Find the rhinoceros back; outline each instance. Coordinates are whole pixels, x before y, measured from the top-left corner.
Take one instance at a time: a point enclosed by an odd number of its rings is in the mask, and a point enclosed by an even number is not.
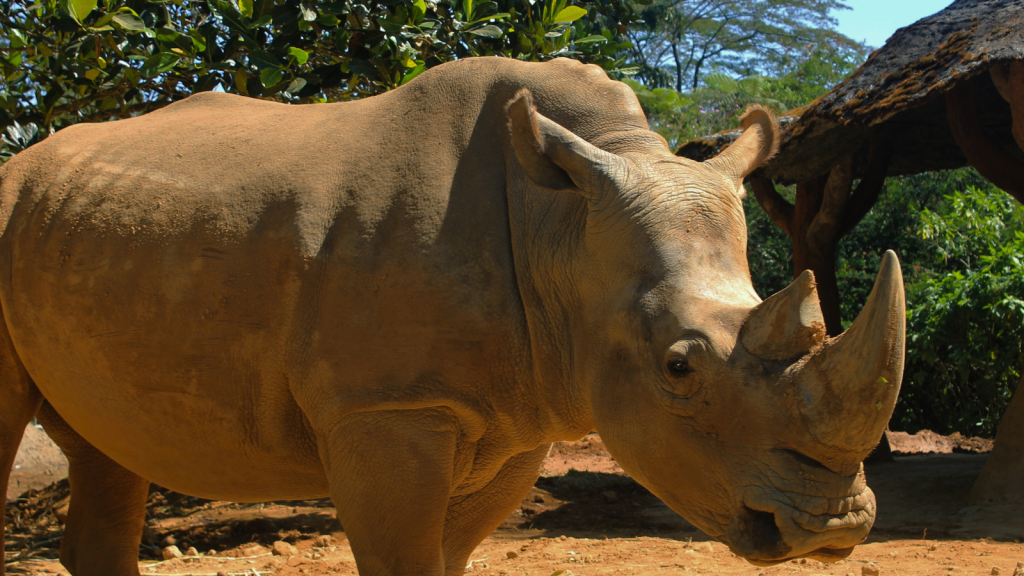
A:
[[[242,500],[325,495],[326,487],[310,425],[351,411],[426,405],[454,406],[476,442],[494,414],[522,414],[529,395],[506,392],[531,385],[530,350],[514,269],[513,242],[506,195],[507,135],[506,102],[517,89],[528,86],[553,118],[588,139],[647,126],[635,103],[601,73],[569,62],[534,65],[496,59],[477,59],[436,68],[401,90],[359,102],[293,106],[206,92],[139,118],[67,128],[11,160],[0,172],[0,302],[19,355],[42,393],[77,432],[126,467],[157,482],[193,494]],[[180,457],[204,463],[210,476],[183,475],[175,462]],[[154,457],[152,446],[166,446],[171,452]],[[495,453],[526,449],[509,445]]]

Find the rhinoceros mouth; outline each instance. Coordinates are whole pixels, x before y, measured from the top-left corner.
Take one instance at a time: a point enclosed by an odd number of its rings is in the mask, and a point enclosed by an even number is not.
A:
[[[801,495],[786,495],[778,492],[757,490],[748,492],[734,511],[727,530],[725,541],[734,552],[756,565],[768,566],[799,558],[810,558],[826,562],[840,561],[851,553],[855,545],[863,541],[873,524],[875,503],[873,493],[865,486],[859,493],[829,500],[827,504],[814,511],[802,510],[788,504]]]

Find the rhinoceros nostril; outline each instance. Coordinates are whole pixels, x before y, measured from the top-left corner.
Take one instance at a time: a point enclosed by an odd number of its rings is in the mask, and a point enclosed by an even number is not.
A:
[[[778,559],[784,559],[792,548],[786,544],[776,523],[774,514],[751,509],[746,506],[742,506],[734,515],[727,530],[727,536],[735,552],[746,558],[767,561]]]

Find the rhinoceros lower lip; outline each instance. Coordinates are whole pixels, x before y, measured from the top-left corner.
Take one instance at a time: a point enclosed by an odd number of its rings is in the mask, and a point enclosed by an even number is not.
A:
[[[748,562],[756,566],[769,567],[801,558],[806,558],[820,561],[825,563],[841,561],[850,555],[853,551],[855,547],[849,547],[840,549],[832,548],[820,548],[808,553],[802,555],[775,559],[746,558]]]
[[[874,499],[868,490],[866,499],[861,503],[859,495],[850,499],[857,508],[840,514],[813,514],[782,504],[778,500],[754,502],[749,500],[735,510],[727,531],[728,544],[733,551],[755,565],[768,566],[798,558],[808,557],[825,562],[837,561],[849,555],[855,545],[863,540],[873,523]]]

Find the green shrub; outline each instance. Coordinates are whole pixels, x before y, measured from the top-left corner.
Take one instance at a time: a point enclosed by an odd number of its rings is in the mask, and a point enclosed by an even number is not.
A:
[[[907,285],[908,314],[907,335],[907,360],[901,397],[894,414],[893,428],[912,430],[928,428],[944,433],[956,431],[970,435],[992,436],[1020,378],[1022,329],[1024,316],[1024,208],[1004,192],[969,187],[966,192],[949,195],[936,211],[925,209],[920,212],[919,236],[933,249],[930,270],[922,267]]]

